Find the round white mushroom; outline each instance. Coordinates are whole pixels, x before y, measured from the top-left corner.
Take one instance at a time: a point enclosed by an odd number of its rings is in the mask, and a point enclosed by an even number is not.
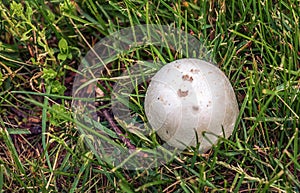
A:
[[[217,142],[219,136],[224,136],[228,138],[231,134],[234,128],[237,117],[239,113],[237,101],[232,87],[228,79],[220,69],[210,63],[197,59],[180,59],[166,65],[159,70],[151,80],[150,84],[147,91],[145,101],[145,109],[146,115],[151,126],[156,131],[160,138],[175,148],[184,149],[188,146],[195,146],[198,142],[200,143],[199,152],[207,151],[211,146]],[[196,132],[198,136],[198,141],[196,138]]]

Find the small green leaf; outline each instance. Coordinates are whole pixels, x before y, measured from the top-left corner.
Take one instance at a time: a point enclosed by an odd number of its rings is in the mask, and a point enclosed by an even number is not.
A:
[[[57,75],[57,71],[56,73],[53,69],[49,69],[49,70],[45,68],[44,67],[43,72],[42,78],[44,78],[46,82],[50,82],[48,81],[55,79]]]
[[[52,84],[51,89],[51,93],[54,94],[58,94],[63,95],[66,89],[67,88],[63,85],[61,85],[61,83],[57,80],[55,80]]]
[[[58,59],[63,61],[66,60],[66,59],[68,55],[67,54],[59,53],[58,55]]]
[[[72,54],[70,53],[67,55],[68,59],[72,59]]]
[[[59,46],[60,51],[63,53],[67,53],[68,49],[68,45],[67,41],[63,38],[59,41],[58,47]]]
[[[19,17],[23,16],[23,7],[21,3],[16,3],[14,0],[10,5],[11,10],[12,12],[12,16],[17,15]]]
[[[65,108],[63,105],[55,104],[53,105],[52,106],[52,110],[54,111],[50,111],[50,118],[49,120],[52,125],[57,126],[58,126],[63,123],[67,121],[65,119],[62,115],[68,116],[69,118],[70,114]]]

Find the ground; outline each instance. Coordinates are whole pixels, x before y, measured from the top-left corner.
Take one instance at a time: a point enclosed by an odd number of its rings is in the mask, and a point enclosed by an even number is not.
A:
[[[223,0],[207,1],[202,0],[180,1],[107,1],[103,0],[93,1],[52,0],[46,1],[3,0],[0,6],[0,145],[0,191],[5,192],[300,192],[300,146],[299,131],[300,49],[300,2],[296,0],[253,1],[239,0],[227,1]],[[115,162],[105,162],[86,140],[90,135],[80,131],[72,108],[73,84],[82,60],[91,48],[104,38],[123,29],[141,24],[146,25],[165,25],[174,30],[181,30],[183,34],[197,39],[205,49],[201,57],[215,64],[225,73],[232,85],[236,95],[240,112],[235,129],[228,139],[221,137],[218,143],[206,152],[200,153],[194,148],[188,148],[166,163],[159,164],[149,169],[130,170]],[[134,47],[129,44],[125,52],[120,53],[106,61],[105,69],[97,81],[96,96],[96,125],[109,136],[103,142],[113,142],[129,150],[150,147],[163,143],[155,133],[148,135],[128,130],[128,123],[119,122],[112,111],[112,91],[118,80],[133,77],[127,70],[142,61],[165,64],[185,56],[172,46],[159,46],[151,43],[147,45]],[[130,100],[126,107],[139,123],[147,120],[144,110],[144,100],[149,80],[143,80],[129,95]],[[141,163],[147,158],[147,154],[140,153]],[[146,68],[149,63],[142,63]],[[100,53],[105,55],[107,49]]]

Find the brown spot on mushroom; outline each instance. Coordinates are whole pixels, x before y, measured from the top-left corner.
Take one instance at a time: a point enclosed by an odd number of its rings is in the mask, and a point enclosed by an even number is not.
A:
[[[199,110],[199,106],[192,106],[192,108],[194,111],[198,111]]]
[[[186,74],[187,75],[183,75],[182,78],[184,81],[188,81],[192,82],[193,81],[193,77]]]
[[[162,102],[162,104],[167,105],[167,101],[163,99],[165,98],[161,97],[157,97],[157,101],[158,100]]]
[[[186,97],[187,96],[189,91],[188,90],[186,91],[182,91],[180,88],[177,92],[178,96],[181,97]]]
[[[211,101],[208,101],[208,104],[205,106],[208,107],[211,105]]]
[[[198,69],[192,69],[189,71],[195,74],[196,74],[201,71]]]

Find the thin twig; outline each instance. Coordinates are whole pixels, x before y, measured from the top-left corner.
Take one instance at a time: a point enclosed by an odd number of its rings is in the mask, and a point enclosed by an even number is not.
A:
[[[103,112],[104,116],[108,121],[110,125],[114,130],[118,136],[119,136],[122,141],[129,149],[129,150],[133,151],[136,150],[136,147],[131,143],[129,139],[124,136],[127,136],[127,134],[123,134],[123,133],[118,127],[111,116],[110,116],[109,112],[105,109],[101,112]]]

